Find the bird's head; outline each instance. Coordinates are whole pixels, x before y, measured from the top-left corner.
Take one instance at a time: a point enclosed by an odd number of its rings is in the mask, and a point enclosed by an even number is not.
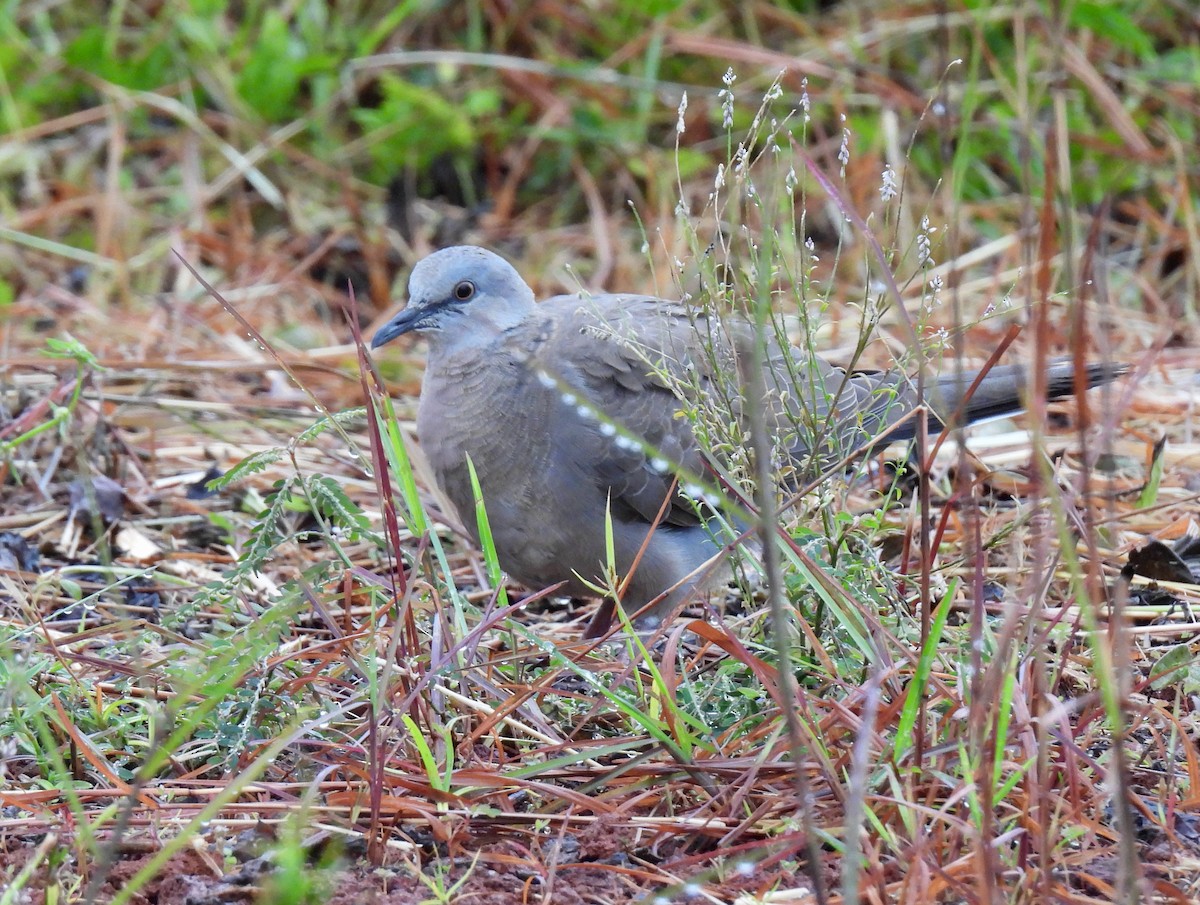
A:
[[[437,251],[416,263],[409,280],[409,300],[407,306],[377,331],[370,345],[375,349],[403,334],[413,332],[424,334],[434,346],[449,347],[468,341],[477,342],[489,336],[497,335],[518,324],[531,312],[535,304],[533,292],[513,267],[505,259],[485,249],[473,246],[456,246]]]

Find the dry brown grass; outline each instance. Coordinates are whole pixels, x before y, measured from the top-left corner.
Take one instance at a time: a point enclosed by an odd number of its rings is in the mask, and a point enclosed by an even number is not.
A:
[[[820,173],[837,174],[842,108],[877,128],[854,138],[844,179],[807,183],[804,225],[822,258],[810,275],[829,304],[815,339],[834,357],[853,357],[864,304],[890,299],[863,358],[877,364],[903,356],[912,324],[926,338],[948,327],[957,356],[981,364],[1023,324],[1008,356],[1036,361],[1061,352],[1130,362],[1132,374],[1082,405],[1058,404],[998,433],[944,439],[929,466],[924,507],[908,490],[881,516],[878,475],[824,488],[794,511],[793,585],[797,633],[769,632],[760,606],[679,621],[653,651],[578,641],[588,609],[536,597],[510,606],[414,461],[427,526],[378,480],[385,439],[364,416],[297,441],[320,416],[394,398],[401,433],[411,444],[421,349],[401,348],[364,379],[344,285],[353,282],[364,333],[400,300],[394,288],[412,260],[445,236],[507,250],[542,294],[576,286],[675,292],[673,259],[716,233],[702,212],[725,151],[717,99],[693,89],[682,143],[709,162],[675,176],[674,109],[655,94],[641,142],[556,143],[582,107],[630,121],[637,90],[561,74],[468,68],[450,98],[494,85],[504,109],[472,161],[493,204],[486,213],[440,198],[386,214],[384,190],[352,174],[368,160],[361,147],[328,157],[302,136],[317,114],[270,126],[218,104],[190,114],[176,85],[143,95],[95,82],[88,104],[11,132],[0,256],[12,300],[0,307],[0,531],[17,552],[1,561],[0,870],[38,901],[181,901],[190,893],[280,901],[628,902],[655,891],[672,901],[837,902],[852,888],[863,902],[1187,902],[1199,896],[1195,553],[1147,577],[1127,570],[1130,551],[1198,534],[1197,163],[1183,136],[1200,126],[1196,87],[1141,72],[1112,40],[1026,12],[940,19],[897,7],[862,24],[849,9],[811,20],[769,5],[701,28],[676,13],[611,52],[608,67],[643,59],[652,47],[708,76],[735,64],[741,106],[783,69],[787,104],[810,76],[816,109],[803,149]],[[604,29],[564,6],[539,4],[537,16],[483,15],[509,42],[487,49],[535,60],[551,35],[582,61]],[[1012,135],[1014,153],[971,159],[987,198],[937,187],[928,154],[954,168],[955,115]],[[1085,146],[1141,175],[1118,191],[1088,190],[1070,150]],[[994,43],[976,41],[982,21],[1016,22],[1008,38],[1038,62],[1010,85]],[[946,61],[978,50],[980,71],[948,87],[945,121],[926,111]],[[398,46],[463,51],[440,41],[456,22],[426,19],[398,27]],[[203,479],[274,449],[257,472],[213,494],[199,492]],[[904,178],[903,204],[881,204],[878,174],[890,162]],[[931,268],[913,265],[923,217],[939,226]],[[755,176],[778,202],[787,167],[765,158]],[[738,209],[755,236],[777,224],[780,207]],[[278,481],[296,497],[266,528],[264,498]],[[92,358],[48,358],[46,341],[70,335]],[[1167,24],[1189,19],[1187,9],[1142,24],[1167,53]],[[242,327],[180,263],[194,266],[247,321]],[[796,691],[777,671],[780,643],[798,663]],[[370,530],[352,531],[335,489],[360,508]],[[124,499],[104,503],[99,475],[117,482]],[[897,291],[877,290],[882,249]],[[681,190],[697,219],[674,217]],[[1001,99],[1025,113],[1002,121]],[[936,274],[944,303],[928,305]]]

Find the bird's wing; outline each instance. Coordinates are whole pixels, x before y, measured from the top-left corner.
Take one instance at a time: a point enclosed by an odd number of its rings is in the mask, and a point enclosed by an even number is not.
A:
[[[693,420],[684,411],[693,407],[706,409],[697,415],[710,435],[703,444],[722,465],[745,452],[747,390],[755,384],[747,375],[756,360],[763,360],[763,405],[775,452],[774,464],[786,478],[788,470],[807,478],[859,448],[913,409],[915,394],[903,376],[893,373],[850,373],[768,336],[762,357],[753,355],[753,327],[741,317],[717,319],[676,302],[636,295],[557,296],[539,306],[554,320],[553,341],[545,344],[546,356],[563,384],[579,388],[618,432],[618,436],[590,441],[588,425],[569,424],[565,429],[579,432],[581,454],[594,463],[589,475],[611,491],[614,502],[627,505],[645,519],[653,520],[677,475],[679,485],[665,518],[668,524],[696,524],[695,489],[687,477],[706,476],[714,459],[706,458],[695,438]]]
[[[683,306],[648,297],[627,295],[559,296],[538,306],[548,316],[549,338],[539,348],[537,364],[575,405],[556,425],[561,453],[575,458],[574,471],[609,492],[614,513],[650,522],[658,518],[664,500],[670,499],[661,520],[667,525],[694,526],[703,522],[695,501],[701,496],[695,480],[707,473],[706,462],[683,410],[685,381],[706,380],[701,340]]]

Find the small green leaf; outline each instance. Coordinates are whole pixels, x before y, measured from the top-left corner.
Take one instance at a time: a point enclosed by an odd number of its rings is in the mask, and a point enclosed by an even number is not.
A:
[[[164,41],[148,42],[132,46],[111,47],[108,32],[104,27],[97,25],[83,30],[64,50],[63,57],[69,63],[110,83],[134,90],[153,90],[173,81],[176,75],[176,59],[172,48]]]
[[[291,37],[288,22],[276,10],[266,12],[259,31],[252,44],[252,52],[237,80],[238,95],[267,121],[279,121],[290,113],[301,82],[301,59],[303,51]]]
[[[1124,11],[1112,2],[1089,2],[1083,0],[1074,4],[1070,14],[1070,24],[1075,27],[1092,31],[1096,35],[1102,37],[1118,47],[1122,47],[1142,57],[1150,57],[1155,53],[1154,44],[1150,36]]]
[[[489,582],[500,592],[502,605],[505,599],[503,588],[503,572],[499,563],[497,551],[491,531],[482,491],[472,459],[468,455],[467,462],[475,502],[477,526],[480,546],[484,555],[484,560]]]
[[[1163,474],[1165,458],[1163,454],[1167,439],[1165,435],[1155,443],[1153,450],[1149,476],[1139,496],[1138,503],[1139,507],[1146,508],[1154,505],[1157,500],[1157,495]]]
[[[69,335],[66,339],[50,338],[46,339],[46,347],[42,353],[48,357],[62,359],[72,359],[82,366],[87,367],[98,367],[98,362],[94,355],[81,343]]]
[[[280,459],[287,453],[283,447],[275,447],[250,454],[243,459],[232,468],[227,473],[208,482],[205,488],[211,491],[219,491],[250,475],[263,472],[272,464]]]
[[[1154,663],[1150,670],[1149,676],[1152,688],[1159,690],[1175,685],[1181,684],[1185,675],[1184,671],[1191,665],[1194,657],[1190,645],[1186,643],[1175,644]]]

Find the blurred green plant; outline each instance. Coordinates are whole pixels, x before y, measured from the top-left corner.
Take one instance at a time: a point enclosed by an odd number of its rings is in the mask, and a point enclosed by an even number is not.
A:
[[[434,87],[420,85],[385,72],[378,81],[382,99],[378,106],[355,108],[350,115],[364,130],[363,142],[368,146],[371,162],[369,177],[381,184],[396,174],[400,164],[421,172],[437,157],[457,153],[473,158],[482,135],[478,124],[496,116],[501,110],[501,94],[496,88],[475,88],[458,100]]]

